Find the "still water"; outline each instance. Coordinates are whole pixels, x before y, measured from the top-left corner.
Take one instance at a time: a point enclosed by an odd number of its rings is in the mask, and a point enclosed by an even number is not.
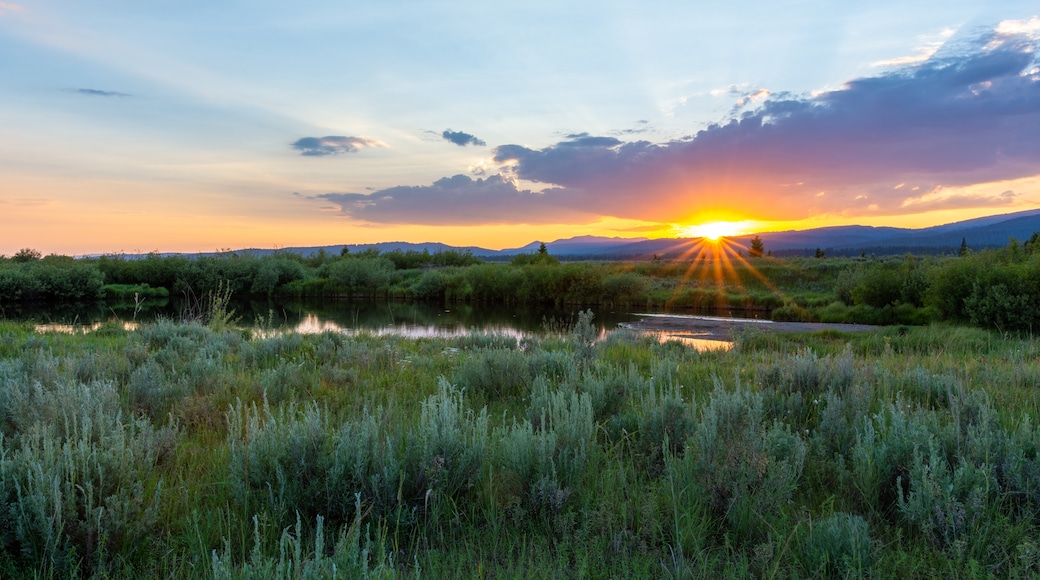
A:
[[[418,303],[374,301],[277,301],[237,301],[230,304],[236,325],[271,332],[319,333],[327,331],[348,333],[363,332],[380,335],[395,334],[410,337],[455,337],[475,333],[484,333],[521,337],[569,329],[576,321],[580,307],[554,308],[522,305],[514,306],[476,304],[455,304],[441,305]],[[183,307],[177,300],[148,304],[136,312],[133,305],[116,306],[104,304],[68,305],[38,309],[0,310],[0,319],[32,321],[39,331],[88,331],[110,321],[122,322],[128,327],[161,319],[179,320]],[[594,322],[601,336],[640,319],[640,314],[624,310],[594,309]],[[700,350],[725,349],[732,345],[726,341],[700,339],[689,334],[646,331],[662,341],[678,340]]]

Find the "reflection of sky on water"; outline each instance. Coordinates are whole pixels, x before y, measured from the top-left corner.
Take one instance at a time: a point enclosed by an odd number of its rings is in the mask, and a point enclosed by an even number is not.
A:
[[[34,324],[34,332],[38,333],[55,332],[70,334],[74,334],[80,332],[92,332],[101,328],[106,322],[95,322],[91,324],[74,324],[56,323]],[[131,331],[139,329],[139,323],[130,321],[111,321],[121,325],[124,330]]]
[[[718,350],[729,350],[733,348],[733,341],[699,338],[697,336],[709,336],[709,333],[696,333],[669,331],[664,331],[642,330],[642,334],[655,337],[659,342],[663,343],[671,341],[677,341],[698,351],[702,352]]]
[[[411,338],[458,338],[474,334],[489,334],[511,337],[519,341],[526,337],[542,336],[546,333],[545,322],[547,316],[542,312],[497,307],[484,309],[465,305],[455,310],[417,305],[395,305],[392,311],[384,306],[365,310],[356,306],[352,310],[298,311],[296,316],[283,316],[281,325],[275,320],[274,327],[262,323],[263,317],[254,315],[257,325],[248,325],[249,316],[240,316],[239,321],[257,337],[264,338],[288,333],[315,334],[330,332],[349,334],[365,333],[379,336],[396,335]],[[734,345],[729,341],[699,338],[700,333],[676,331],[639,331],[662,342],[677,341],[699,351],[728,350]],[[101,320],[90,323],[50,323],[33,325],[37,333],[53,332],[71,333],[96,331],[106,323]],[[597,316],[597,339],[602,341],[624,320],[645,316],[652,317],[656,314],[631,315],[608,313],[601,317]],[[572,316],[556,312],[559,331],[574,321]],[[139,322],[113,320],[107,322],[120,323],[127,330],[137,330]],[[699,316],[688,317],[712,320],[736,320],[732,318],[718,318]],[[380,312],[381,316],[372,316],[373,311]],[[765,324],[770,321],[754,320]]]
[[[356,328],[345,327],[312,314],[306,314],[298,324],[293,327],[271,332],[262,332],[261,336],[270,336],[288,332],[307,334],[316,334],[324,332],[336,332],[348,334],[366,333],[380,336],[395,335],[410,338],[458,338],[477,333],[511,337],[519,341],[528,336],[536,336],[544,333],[536,331],[524,331],[511,326],[500,324],[490,324],[477,327],[469,327],[461,324],[450,322],[442,324],[419,324],[401,323],[379,326]],[[676,341],[702,352],[717,350],[729,350],[734,346],[731,341],[697,338],[697,334],[707,336],[709,333],[700,333],[657,331],[631,331],[655,337],[660,342]],[[601,328],[597,334],[597,340],[604,341],[612,330]]]
[[[314,314],[306,314],[300,322],[287,330],[303,334],[315,334],[329,331],[347,333],[367,333],[379,336],[388,335],[397,335],[413,338],[433,337],[446,338],[461,337],[476,333],[510,336],[519,339],[532,334],[507,325],[493,324],[471,327],[456,323],[448,322],[441,324],[420,324],[403,322],[377,326],[361,326],[353,328],[346,327],[331,321],[322,319]]]

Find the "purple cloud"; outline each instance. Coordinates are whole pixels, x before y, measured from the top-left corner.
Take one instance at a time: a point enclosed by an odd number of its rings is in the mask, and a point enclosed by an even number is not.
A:
[[[354,153],[363,148],[383,146],[380,142],[362,137],[344,136],[327,136],[323,137],[305,137],[300,139],[289,145],[303,156],[325,156],[346,153]]]
[[[459,131],[452,131],[449,129],[441,132],[441,137],[446,140],[459,146],[473,145],[478,146],[486,146],[486,142],[470,134]]]
[[[314,197],[335,203],[345,215],[368,222],[385,223],[442,225],[570,223],[592,219],[593,215],[585,211],[568,208],[566,199],[561,199],[561,190],[552,189],[539,193],[520,189],[499,175],[474,179],[463,174],[441,179],[428,186],[399,186],[381,190],[369,194],[347,193],[326,193]]]
[[[944,207],[985,207],[1013,203],[1013,196],[966,193],[953,197],[944,189],[1040,175],[1040,48],[1035,34],[995,31],[945,47],[924,62],[847,82],[843,87],[811,96],[761,90],[739,98],[752,107],[689,137],[662,143],[631,141],[579,133],[549,147],[534,149],[513,143],[496,147],[494,159],[510,177],[471,181],[459,175],[424,187],[396,187],[369,195],[331,194],[346,214],[370,221],[389,223],[467,224],[516,222],[521,214],[530,223],[573,220],[592,221],[601,215],[669,222],[709,209],[746,209],[762,219],[794,219],[823,213],[896,215]],[[547,184],[542,194],[516,188],[516,179]]]
[[[496,148],[496,162],[511,163],[517,178],[563,186],[572,197],[582,197],[602,214],[651,219],[674,219],[677,212],[739,204],[772,211],[776,218],[803,216],[815,212],[876,210],[898,212],[910,202],[943,186],[962,186],[1040,174],[1040,86],[1037,73],[1037,39],[992,33],[974,41],[971,51],[932,59],[917,66],[849,82],[839,89],[814,96],[771,95],[757,108],[723,124],[712,125],[688,139],[659,144],[598,142],[576,152],[567,141],[537,151],[513,144]],[[999,204],[999,199],[981,197],[967,201],[976,204]],[[895,188],[900,183],[912,183],[913,187]]]

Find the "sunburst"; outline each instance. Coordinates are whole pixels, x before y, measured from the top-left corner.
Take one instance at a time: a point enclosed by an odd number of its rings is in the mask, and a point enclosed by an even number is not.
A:
[[[736,266],[740,265],[772,292],[776,293],[785,304],[791,300],[749,261],[744,256],[748,249],[722,234],[716,236],[706,235],[710,231],[723,231],[719,230],[698,230],[700,239],[692,241],[687,250],[680,256],[680,260],[690,260],[689,265],[673,292],[673,300],[686,288],[714,288],[714,304],[699,304],[700,307],[714,308],[720,310],[727,310],[733,308],[744,308],[748,306],[747,293]],[[736,303],[731,303],[727,288],[732,288],[739,297]]]
[[[716,242],[725,237],[735,236],[743,233],[743,225],[735,222],[718,221],[677,228],[677,232],[680,236],[690,238],[702,238]]]

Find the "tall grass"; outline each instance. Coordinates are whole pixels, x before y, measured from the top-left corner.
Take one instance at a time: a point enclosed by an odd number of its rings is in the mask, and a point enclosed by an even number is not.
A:
[[[0,322],[0,577],[351,577],[444,576],[703,577],[708,575],[813,577],[966,576],[1028,577],[1040,573],[1040,434],[1037,427],[1037,341],[958,327],[891,328],[863,334],[742,335],[732,351],[702,353],[620,332],[598,339],[579,326],[519,343],[494,337],[427,339],[334,334],[251,337],[233,328],[164,321],[134,331],[68,335],[38,334],[23,326]]]

